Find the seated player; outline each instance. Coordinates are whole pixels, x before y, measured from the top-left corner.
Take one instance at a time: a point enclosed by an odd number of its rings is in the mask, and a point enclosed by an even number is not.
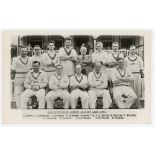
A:
[[[93,70],[92,65],[92,57],[90,55],[86,55],[87,51],[87,48],[82,46],[80,50],[81,54],[82,55],[78,55],[77,62],[77,64],[81,64],[82,68],[82,72],[81,70],[82,74],[87,75],[89,75],[87,74]]]
[[[77,104],[78,100],[79,97],[81,100],[83,110],[84,109],[88,108],[89,107],[88,104],[89,98],[88,94],[86,90],[88,86],[88,83],[87,78],[84,74],[83,76],[81,72],[82,69],[80,64],[76,65],[76,74],[70,78],[71,95],[71,107],[72,109],[76,109]]]
[[[95,62],[95,66],[94,71],[89,73],[88,78],[88,80],[90,87],[88,92],[89,96],[89,100],[90,108],[95,109],[96,107],[96,103],[97,97],[103,97],[102,102],[103,100],[103,108],[109,108],[112,102],[109,92],[109,90],[107,90],[108,84],[108,80],[107,75],[103,72],[101,70],[102,67],[101,62]]]
[[[127,68],[126,68],[124,64],[124,60],[125,59],[122,58],[118,59],[118,67],[114,70],[113,71],[112,73],[111,71],[111,75],[113,86],[113,96],[116,103],[118,107],[118,108],[122,108],[126,109],[127,107],[127,109],[131,108],[131,107],[135,101],[137,97],[133,90],[130,86],[130,83],[129,83],[133,78],[131,71]],[[123,102],[125,98],[125,100],[127,101]]]
[[[30,97],[35,96],[37,97],[38,104],[39,104],[38,108],[40,109],[44,109],[45,107],[45,88],[47,85],[47,81],[48,83],[46,73],[44,71],[40,70],[40,62],[36,61],[34,61],[32,65],[33,69],[29,72],[28,73],[26,76],[25,83],[24,81],[24,86],[26,90],[24,92],[21,96],[21,108],[23,109],[27,109],[27,105],[30,98]]]
[[[47,107],[49,109],[53,109],[54,107],[55,101],[58,97],[59,98],[63,100],[64,108],[67,109],[69,108],[70,99],[70,95],[67,90],[69,85],[69,80],[68,76],[63,74],[63,66],[61,65],[57,65],[56,68],[56,74],[51,76],[49,80],[49,87],[51,91],[46,95]]]

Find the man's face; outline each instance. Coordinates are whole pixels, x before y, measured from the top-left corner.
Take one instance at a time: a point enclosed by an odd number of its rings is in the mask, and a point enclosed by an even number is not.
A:
[[[54,43],[49,43],[48,47],[50,51],[51,50],[54,50],[55,46]]]
[[[61,75],[63,71],[63,67],[61,66],[57,66],[56,70],[57,74],[57,75]]]
[[[40,48],[41,47],[36,47],[35,46],[34,51],[36,55],[40,55],[40,51],[41,53]]]
[[[130,54],[133,55],[136,53],[135,46],[134,46],[130,48]]]
[[[100,73],[101,67],[101,65],[97,64],[99,65],[95,65],[95,71],[96,73]]]
[[[118,62],[118,66],[119,68],[123,68],[124,66],[124,60],[119,60]]]
[[[27,49],[25,48],[21,48],[21,57],[26,57],[27,55]]]
[[[80,65],[77,65],[76,68],[76,72],[77,74],[81,74],[81,71],[82,69]]]
[[[103,47],[102,44],[97,44],[96,47],[98,51],[101,51]]]
[[[65,45],[68,49],[70,47],[72,43],[71,40],[67,40],[65,41]]]
[[[80,50],[82,55],[86,55],[87,51],[88,50],[84,47],[82,47],[81,50]]]
[[[32,68],[33,66],[33,71],[37,73],[38,72],[40,67],[39,63],[33,63]]]
[[[116,43],[117,44],[113,44],[112,47],[113,51],[117,51],[119,47],[120,46]]]

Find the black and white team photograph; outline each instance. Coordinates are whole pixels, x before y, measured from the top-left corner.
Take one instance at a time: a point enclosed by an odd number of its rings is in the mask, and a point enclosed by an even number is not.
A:
[[[10,108],[13,109],[66,109],[70,110],[77,109],[145,109],[145,93],[144,77],[145,79],[144,70],[144,46],[144,36],[138,35],[112,35],[105,35],[104,33],[97,36],[91,34],[89,35],[70,35],[66,36],[56,35],[19,35],[11,37],[10,48],[10,72],[11,99]]]

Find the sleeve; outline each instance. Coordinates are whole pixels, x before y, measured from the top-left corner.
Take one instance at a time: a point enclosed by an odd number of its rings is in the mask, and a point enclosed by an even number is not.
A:
[[[42,84],[41,82],[39,86],[41,87],[39,88],[45,88],[46,87],[48,82],[47,77],[45,73],[43,73],[43,79]]]
[[[124,60],[126,68],[127,67],[129,67],[128,61],[126,56],[126,58]]]
[[[95,56],[93,52],[92,57],[92,63],[95,63]]]
[[[88,63],[92,63],[94,61],[92,59],[92,55],[88,55]]]
[[[72,49],[72,56],[75,58],[77,58],[77,54],[75,50],[76,49]]]
[[[144,69],[144,65],[143,61],[141,57],[139,57],[139,64],[140,70],[143,70]]]
[[[31,89],[31,87],[30,82],[31,84],[30,72],[26,74],[26,77],[24,83],[24,87],[27,89]]]
[[[74,77],[73,75],[70,79],[70,85],[71,87],[75,85],[74,78]]]
[[[58,89],[58,85],[55,81],[54,79],[54,75],[50,77],[49,82],[49,87],[51,90],[55,90]]]
[[[107,53],[104,53],[103,56],[103,62],[102,60],[103,64],[105,64],[107,63]]]
[[[63,48],[60,48],[58,52],[58,56],[59,58],[63,56]]]
[[[17,58],[13,58],[12,65],[11,66],[11,70],[12,70],[16,71],[17,65]]]

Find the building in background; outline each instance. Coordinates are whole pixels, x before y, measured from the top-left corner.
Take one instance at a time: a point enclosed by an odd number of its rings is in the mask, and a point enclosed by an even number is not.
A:
[[[71,35],[70,37],[72,38],[74,50],[75,49],[79,55],[80,51],[80,47],[83,45],[87,47],[88,51],[88,53],[93,53],[95,49],[95,46],[97,41],[101,41],[102,42],[104,46],[104,50],[110,51],[112,46],[113,41],[114,42],[118,42],[120,46],[120,50],[121,50],[123,54],[127,55],[128,50],[130,45],[135,45],[139,53],[137,54],[143,57],[144,49],[144,40],[143,36],[125,36],[117,35],[119,36],[107,35],[94,36],[88,35]],[[17,47],[17,54],[14,55],[19,55],[20,47],[23,46],[27,46],[31,45],[33,49],[34,45],[38,45],[42,48],[43,52],[46,52],[48,50],[47,46],[49,41],[51,40],[55,41],[56,45],[55,50],[57,50],[61,47],[64,46],[64,40],[65,36],[55,35],[43,35],[45,36],[37,35],[27,35],[23,36],[19,36],[15,38],[14,36],[13,40],[13,44]]]
[[[131,45],[135,45],[138,52],[137,54],[143,58],[144,60],[144,37],[142,36],[133,36],[109,35],[92,36],[90,35],[71,35],[70,37],[72,38],[73,46],[77,53],[78,54],[80,54],[80,47],[82,46],[86,46],[88,50],[89,55],[90,54],[94,52],[96,48],[96,43],[97,41],[101,41],[103,43],[104,49],[104,50],[108,52],[108,53],[111,52],[113,42],[118,42],[120,47],[120,52],[124,54],[124,56],[125,56],[129,54],[129,46]],[[30,50],[31,48],[32,50],[35,45],[39,45],[41,48],[42,49],[42,53],[47,52],[48,48],[47,46],[49,41],[51,40],[55,41],[56,46],[54,50],[58,50],[60,47],[64,46],[64,38],[67,36],[53,35],[26,35],[24,36],[15,36],[11,39],[10,50],[11,54],[11,58],[14,57],[18,56],[20,52],[20,48],[23,46],[25,46],[29,48]],[[12,80],[11,82],[12,102],[14,102],[14,81]],[[144,82],[142,82],[142,93],[141,100],[144,100]]]

